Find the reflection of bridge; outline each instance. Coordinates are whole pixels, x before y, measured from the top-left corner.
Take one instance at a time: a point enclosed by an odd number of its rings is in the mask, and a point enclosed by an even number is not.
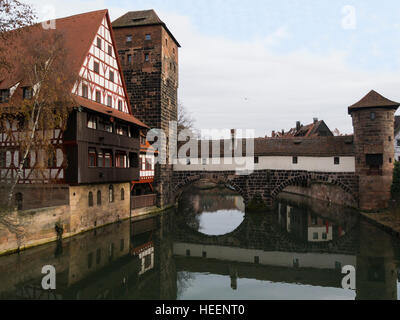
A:
[[[330,207],[326,206],[324,211],[324,218],[339,225],[346,226],[347,232],[342,236],[326,242],[312,242],[307,239],[300,239],[294,234],[290,234],[282,226],[278,213],[258,214],[254,214],[246,213],[245,218],[241,225],[235,230],[230,233],[220,236],[208,236],[188,226],[183,216],[177,224],[173,233],[175,242],[208,246],[229,247],[262,250],[266,252],[278,251],[289,252],[312,252],[346,254],[354,255],[357,253],[358,239],[358,235],[356,231],[351,229],[355,227],[357,219],[354,215],[349,214],[339,215],[338,211],[343,210],[338,207]],[[308,229],[307,224],[300,227]]]

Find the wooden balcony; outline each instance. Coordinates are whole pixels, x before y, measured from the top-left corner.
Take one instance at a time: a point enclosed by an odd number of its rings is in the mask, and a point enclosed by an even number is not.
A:
[[[140,209],[150,207],[152,207],[156,205],[156,194],[148,194],[150,195],[132,196],[131,197],[131,206],[132,210]]]

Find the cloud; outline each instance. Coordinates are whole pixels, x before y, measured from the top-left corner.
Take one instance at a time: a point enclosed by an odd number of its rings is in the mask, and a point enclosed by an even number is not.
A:
[[[196,124],[199,129],[228,129],[232,128],[255,129],[258,135],[271,134],[272,130],[288,129],[295,126],[296,121],[310,124],[315,116],[325,120],[332,130],[337,128],[342,132],[352,133],[351,119],[347,113],[347,107],[360,99],[373,88],[390,99],[400,100],[400,84],[399,69],[388,72],[380,72],[357,69],[348,63],[349,52],[332,50],[327,53],[314,52],[307,46],[283,53],[279,49],[283,47],[287,48],[295,40],[288,27],[284,24],[262,37],[254,38],[250,34],[248,40],[236,40],[223,35],[207,35],[197,28],[189,17],[170,12],[155,9],[181,44],[180,54],[180,81],[179,98],[196,119]],[[46,4],[54,5],[57,17],[107,8],[107,1],[83,1],[73,0],[68,2],[31,0],[35,4],[42,6]],[[133,8],[129,5],[125,6],[108,7],[113,20]],[[354,60],[355,52],[351,52]]]
[[[347,113],[347,107],[359,100],[373,88],[389,98],[400,100],[398,72],[370,72],[353,68],[346,62],[348,54],[342,51],[332,51],[325,55],[314,53],[307,49],[300,49],[284,54],[275,52],[274,47],[292,38],[285,26],[264,37],[264,41],[257,39],[246,41],[233,41],[220,36],[204,36],[191,22],[189,18],[166,12],[160,12],[160,16],[165,21],[182,45],[180,53],[180,98],[185,106],[192,112],[199,128],[243,128],[256,129],[258,135],[270,134],[272,130],[288,129],[295,126],[297,120],[310,124],[315,116],[325,120],[332,129],[338,128],[342,132],[352,133],[351,119]]]

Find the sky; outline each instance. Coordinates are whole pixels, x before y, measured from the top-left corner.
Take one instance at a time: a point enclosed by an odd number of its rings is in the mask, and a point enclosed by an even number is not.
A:
[[[348,0],[272,0],[144,0],[140,1],[128,0],[72,0],[66,1],[44,0],[25,0],[35,5],[41,20],[107,8],[113,21],[128,11],[154,9],[182,45],[180,52],[180,67],[179,100],[194,117],[197,129],[254,129],[257,136],[270,136],[272,130],[291,129],[299,120],[304,124],[312,123],[313,118],[323,119],[332,130],[336,128],[343,133],[353,133],[351,118],[347,112],[347,107],[358,101],[372,89],[392,100],[400,101],[400,21],[400,6],[397,0]]]

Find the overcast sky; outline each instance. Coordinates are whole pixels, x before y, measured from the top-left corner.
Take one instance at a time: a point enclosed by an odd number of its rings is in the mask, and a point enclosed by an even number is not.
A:
[[[179,99],[193,115],[198,129],[228,129],[232,128],[255,129],[258,136],[271,135],[272,130],[290,129],[298,120],[307,125],[315,117],[323,119],[332,130],[336,128],[345,133],[352,133],[351,119],[346,108],[359,100],[373,88],[390,99],[400,101],[400,21],[400,7],[397,0],[355,0],[351,1],[331,0],[270,0],[169,0],[115,1],[71,0],[67,1],[43,0],[30,0],[36,7],[42,20],[53,10],[56,18],[89,11],[108,8],[113,21],[128,11],[154,9],[183,46],[180,52],[180,78]]]

